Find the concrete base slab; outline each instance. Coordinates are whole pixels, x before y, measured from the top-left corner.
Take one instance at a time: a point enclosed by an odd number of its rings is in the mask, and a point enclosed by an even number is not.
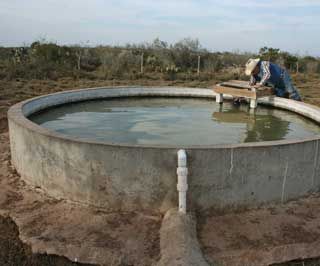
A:
[[[217,263],[217,265],[248,266],[267,265],[299,259],[320,257],[320,196],[313,195],[307,198],[281,205],[267,206],[259,209],[247,211],[239,213],[219,214],[214,212],[203,214],[200,220],[198,228],[198,235],[202,250],[205,256],[210,263]]]

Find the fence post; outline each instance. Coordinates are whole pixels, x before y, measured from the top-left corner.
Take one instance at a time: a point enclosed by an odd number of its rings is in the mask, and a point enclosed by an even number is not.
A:
[[[142,53],[141,56],[141,73],[145,72],[144,71],[144,64],[143,66],[144,62],[144,53]]]

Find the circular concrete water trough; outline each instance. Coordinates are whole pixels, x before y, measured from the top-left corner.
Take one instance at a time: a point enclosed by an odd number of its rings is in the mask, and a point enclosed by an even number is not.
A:
[[[163,211],[177,205],[176,169],[177,165],[177,152],[181,147],[187,150],[189,175],[188,203],[200,209],[253,206],[268,202],[283,202],[318,190],[320,183],[319,160],[319,136],[301,140],[285,140],[224,145],[194,146],[169,146],[121,144],[101,142],[68,136],[49,130],[30,121],[27,117],[41,110],[66,103],[95,99],[138,96],[193,97],[215,98],[215,94],[211,89],[143,87],[119,87],[115,88],[96,88],[62,92],[34,98],[14,105],[8,112],[12,162],[18,172],[25,181],[33,186],[42,188],[51,196],[101,207],[109,211],[152,209]],[[320,123],[320,109],[314,106],[282,98],[272,97],[259,99],[259,103],[293,111]]]

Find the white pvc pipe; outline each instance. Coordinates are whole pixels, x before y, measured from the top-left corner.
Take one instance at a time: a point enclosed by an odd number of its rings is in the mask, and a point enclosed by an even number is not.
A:
[[[177,189],[179,193],[179,212],[186,213],[186,193],[188,189],[187,178],[188,173],[187,164],[187,158],[186,151],[184,150],[179,150],[178,153],[178,165],[177,172],[178,180]]]

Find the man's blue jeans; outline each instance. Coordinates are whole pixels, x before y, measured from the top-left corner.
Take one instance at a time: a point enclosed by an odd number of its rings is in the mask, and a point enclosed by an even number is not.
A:
[[[301,101],[301,97],[300,97],[299,93],[293,84],[290,76],[286,70],[284,70],[283,73],[282,77],[281,84],[275,88],[275,94],[280,97],[285,97],[286,93],[288,93],[290,98],[291,99],[299,101]]]

